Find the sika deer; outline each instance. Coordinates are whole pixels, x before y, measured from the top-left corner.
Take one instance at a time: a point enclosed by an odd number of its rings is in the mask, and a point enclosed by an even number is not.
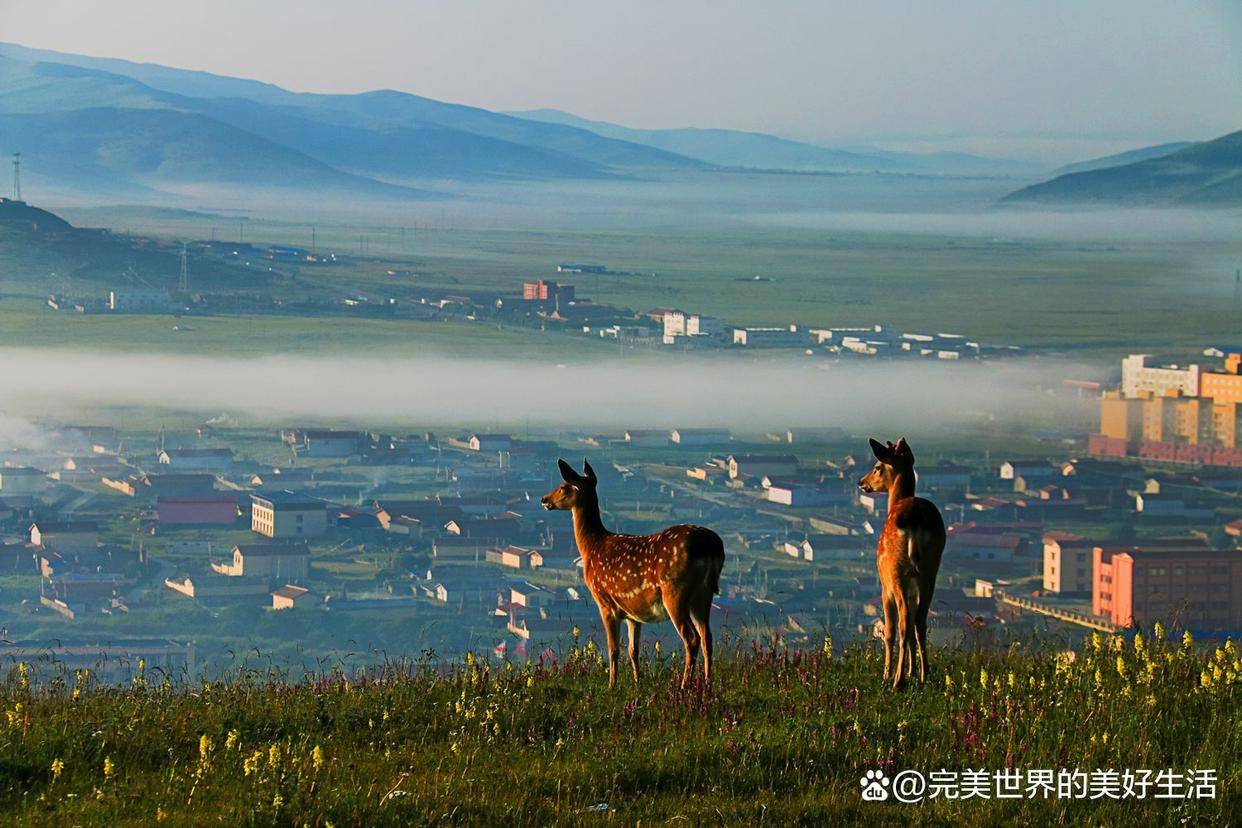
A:
[[[873,469],[859,480],[860,490],[871,492],[888,491],[888,515],[877,545],[877,568],[882,587],[885,651],[884,681],[889,678],[894,640],[898,642],[897,661],[893,684],[894,691],[901,685],[903,666],[907,675],[912,672],[915,643],[919,653],[919,681],[926,681],[927,615],[931,605],[938,570],[946,539],[944,522],[937,507],[928,500],[914,496],[915,487],[914,456],[904,437],[895,445],[889,441],[885,446],[872,438],[869,442],[877,461]]]
[[[719,594],[719,578],[725,559],[723,544],[717,533],[703,527],[687,525],[672,526],[656,534],[642,536],[614,534],[603,526],[597,493],[597,478],[589,463],[584,462],[584,474],[578,474],[563,460],[557,461],[564,482],[541,499],[547,510],[571,510],[575,537],[582,560],[585,581],[597,604],[607,637],[610,687],[615,685],[618,660],[620,620],[627,621],[629,637],[629,657],[636,683],[639,677],[638,652],[642,624],[671,619],[687,651],[681,687],[686,687],[701,643],[704,653],[704,680],[711,683],[712,633],[708,622],[714,594]]]

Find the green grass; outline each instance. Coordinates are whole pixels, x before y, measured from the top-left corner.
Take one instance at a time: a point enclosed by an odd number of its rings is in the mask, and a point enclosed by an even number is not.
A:
[[[212,683],[177,688],[151,672],[123,689],[104,688],[73,674],[47,681],[50,664],[12,671],[0,692],[0,806],[9,824],[254,824],[258,825],[559,824],[814,824],[922,822],[937,824],[1221,824],[1238,811],[1242,733],[1237,727],[1242,668],[1232,644],[1213,652],[1170,642],[1099,638],[1068,654],[1016,645],[1003,652],[942,651],[933,653],[934,674],[926,686],[891,694],[880,688],[878,650],[871,645],[832,654],[737,646],[720,658],[712,691],[677,689],[676,653],[647,654],[647,673],[638,689],[628,679],[610,691],[593,645],[575,649],[553,668],[466,663],[438,670],[425,665],[392,665],[362,677],[321,676],[295,682],[246,671]],[[936,800],[915,805],[862,802],[859,779],[868,770],[1004,769],[1217,769],[1216,800]]]
[[[319,250],[336,249],[351,257],[336,267],[299,267],[296,283],[280,280],[265,286],[262,268],[244,272],[245,279],[286,298],[339,296],[351,291],[406,300],[424,288],[447,291],[492,290],[515,293],[526,278],[554,278],[557,261],[598,261],[623,274],[566,276],[584,297],[641,311],[664,305],[714,314],[731,324],[889,325],[900,330],[960,332],[987,342],[1063,350],[1113,368],[1117,356],[1134,350],[1199,352],[1204,343],[1230,339],[1238,323],[1233,270],[1242,250],[1238,239],[1185,240],[1127,235],[1127,216],[1116,218],[1116,237],[1082,243],[1035,230],[999,238],[945,211],[926,229],[919,213],[885,222],[886,230],[815,228],[817,211],[859,210],[983,208],[1008,185],[995,181],[978,193],[962,182],[908,184],[928,192],[884,191],[894,183],[762,177],[757,181],[698,183],[667,192],[659,187],[567,190],[564,206],[551,193],[479,190],[477,218],[457,204],[455,220],[441,217],[442,204],[414,213],[373,214],[374,224],[352,223],[347,214],[315,222]],[[391,346],[408,350],[445,348],[485,356],[517,346],[539,349],[555,338],[514,330],[511,342],[491,343],[476,324],[453,329],[355,319],[224,319],[219,337],[196,336],[200,345],[185,345],[148,331],[149,321],[134,317],[112,321],[116,328],[81,319],[53,322],[45,335],[34,322],[15,319],[9,342],[25,331],[66,344],[188,349],[344,351]],[[65,211],[74,222],[125,228],[168,241],[238,232],[232,221],[217,216],[175,215],[103,207]],[[84,255],[34,249],[21,251],[0,243],[0,286],[36,298],[59,286],[46,273],[77,274]],[[247,242],[309,245],[312,220],[253,215],[244,222]],[[71,288],[103,295],[121,260],[110,270],[97,268],[93,281],[71,280]],[[150,273],[175,278],[175,257],[165,250],[163,263],[149,265]],[[835,201],[834,187],[874,189]],[[568,352],[587,345],[575,337],[549,348]],[[538,210],[552,204],[562,211],[540,226]],[[360,236],[367,239],[366,256],[357,256]],[[390,267],[413,274],[388,277]],[[664,191],[687,199],[664,201]]]
[[[169,315],[83,315],[53,311],[30,299],[0,299],[0,347],[86,348],[97,350],[200,355],[277,354],[296,353],[301,356],[360,354],[391,356],[450,356],[465,353],[477,358],[511,357],[516,353],[561,361],[580,359],[594,354],[612,355],[615,351],[594,338],[566,333],[541,336],[530,331],[481,323],[367,319],[352,317],[226,316],[176,318]]]

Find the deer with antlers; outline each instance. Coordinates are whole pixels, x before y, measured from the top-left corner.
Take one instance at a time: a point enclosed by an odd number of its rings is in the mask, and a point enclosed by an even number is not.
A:
[[[919,657],[919,681],[926,681],[927,657],[927,617],[931,604],[941,557],[946,541],[945,525],[937,507],[929,501],[914,495],[916,482],[913,452],[904,437],[895,444],[869,440],[877,462],[870,472],[860,478],[858,485],[864,492],[888,492],[888,513],[877,547],[877,568],[882,588],[885,652],[884,682],[889,680],[894,644],[898,647],[892,688],[896,691],[905,675],[912,673],[915,646]]]
[[[642,624],[671,619],[685,646],[685,665],[681,685],[683,690],[689,682],[700,645],[704,654],[704,681],[711,683],[712,633],[708,622],[714,595],[719,593],[719,580],[725,558],[723,544],[716,532],[694,525],[676,525],[650,535],[613,534],[603,526],[597,492],[597,476],[585,459],[582,474],[577,473],[566,461],[558,461],[563,482],[541,499],[547,510],[571,510],[575,537],[582,560],[585,583],[596,601],[607,638],[610,688],[615,685],[619,653],[619,625],[623,619],[627,624],[629,641],[628,654],[636,683],[639,678],[638,655]]]

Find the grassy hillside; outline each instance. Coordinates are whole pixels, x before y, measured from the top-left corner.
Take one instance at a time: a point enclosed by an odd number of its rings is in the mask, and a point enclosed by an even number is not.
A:
[[[35,169],[54,180],[72,182],[83,188],[126,191],[133,186],[172,189],[189,185],[220,186],[233,184],[275,190],[301,190],[310,186],[320,193],[345,193],[380,198],[424,198],[428,193],[376,181],[337,170],[296,150],[199,114],[167,109],[90,108],[60,112],[0,114],[0,149],[5,153],[20,150]]]
[[[0,42],[0,112],[25,116],[73,113],[92,109],[96,118],[105,110],[152,110],[210,119],[201,136],[172,135],[158,131],[146,135],[150,123],[140,119],[129,124],[132,141],[146,141],[145,149],[155,157],[172,152],[214,168],[219,157],[243,151],[259,140],[331,167],[338,176],[346,170],[390,181],[414,178],[600,178],[615,175],[619,169],[696,169],[701,163],[657,148],[601,136],[570,126],[529,121],[481,109],[385,89],[352,95],[294,93],[269,84],[165,67],[35,50]],[[53,119],[46,126],[71,134],[49,133],[54,140],[81,140],[98,129],[90,120],[71,125]],[[63,185],[76,184],[70,164],[81,148],[59,147],[51,161]],[[280,170],[287,186],[322,186],[306,170]],[[374,195],[360,182],[353,182],[359,195]],[[15,127],[0,124],[0,136]]]
[[[1062,175],[1049,181],[1024,188],[1007,196],[1003,201],[1011,203],[1122,204],[1242,206],[1242,130],[1212,140],[1194,144],[1170,154],[1126,164]]]
[[[1195,142],[1183,141],[1150,146],[1099,157],[1065,165],[1055,170],[1054,175],[1061,175],[1120,166],[1154,158],[1160,158],[1189,147],[1194,146]]]
[[[880,690],[878,648],[800,652],[740,646],[723,656],[712,692],[676,688],[676,653],[647,652],[644,683],[609,690],[593,643],[564,654],[564,663],[549,666],[467,663],[442,671],[419,665],[394,666],[352,679],[330,674],[292,683],[251,672],[189,687],[170,687],[163,675],[147,670],[123,690],[98,687],[88,674],[59,674],[54,664],[14,667],[0,691],[0,804],[10,824],[250,824],[267,825],[526,824],[663,823],[787,824],[898,823],[1072,825],[1221,824],[1238,811],[1242,733],[1237,727],[1242,668],[1233,644],[1212,652],[1169,640],[1097,638],[1071,652],[1030,651],[1018,644],[1003,653],[939,652],[929,685],[895,694]],[[1005,770],[1217,770],[1216,799],[936,798],[916,804],[862,801],[860,780],[867,771]]]

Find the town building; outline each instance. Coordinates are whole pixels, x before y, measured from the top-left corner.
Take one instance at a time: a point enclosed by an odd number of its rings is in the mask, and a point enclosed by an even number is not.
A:
[[[1093,581],[1093,550],[1097,543],[1074,533],[1055,531],[1050,531],[1043,534],[1043,571],[1042,586],[1045,591],[1066,595],[1090,594]]]
[[[541,279],[534,282],[527,282],[523,284],[523,299],[527,301],[546,303],[554,307],[562,302],[569,303],[575,299],[575,287]]]
[[[218,574],[233,577],[257,578],[290,582],[305,581],[309,570],[309,549],[303,544],[269,544],[237,545],[233,549],[228,563],[212,563],[212,569]]]
[[[73,553],[94,552],[98,545],[99,527],[95,521],[39,521],[32,524],[29,529],[30,544],[63,553]]]
[[[255,533],[274,539],[319,537],[327,530],[327,507],[323,500],[285,490],[251,495],[251,528]]]
[[[314,599],[309,589],[291,584],[287,584],[271,592],[273,610],[281,610],[312,604]]]
[[[45,490],[49,483],[46,473],[42,470],[30,467],[0,467],[0,495],[7,497],[25,497],[38,495]]]
[[[1242,549],[1213,549],[1191,543],[1182,549],[1159,544],[1118,548],[1094,547],[1093,552],[1093,612],[1122,627],[1174,621],[1193,629],[1208,630],[1236,630],[1242,627]]]
[[[358,431],[346,431],[331,429],[308,429],[303,431],[300,444],[295,446],[297,456],[329,458],[345,458],[361,453],[364,447],[363,434]]]
[[[701,446],[710,446],[719,445],[730,442],[732,438],[730,431],[725,428],[717,428],[703,427],[701,428],[683,428],[673,429],[669,434],[669,439],[673,444],[684,447]]]
[[[1089,440],[1089,452],[1102,456],[1121,457],[1132,456],[1154,461],[1242,467],[1242,372],[1242,354],[1227,352],[1221,371],[1206,371],[1196,365],[1185,368],[1149,368],[1136,354],[1123,361],[1123,384],[1119,391],[1105,394],[1100,403],[1100,428]]]
[[[1133,354],[1122,359],[1122,372],[1121,393],[1124,398],[1133,398],[1147,396],[1162,396],[1171,392],[1192,398],[1199,395],[1199,365],[1181,366],[1155,366],[1147,364],[1152,355],[1144,354]]]
[[[192,496],[162,496],[157,499],[156,505],[157,519],[161,525],[231,525],[235,523],[239,514],[235,495],[224,493],[219,494]]]
[[[122,313],[160,313],[169,311],[173,304],[169,294],[166,290],[145,288],[126,288],[119,290],[110,290],[108,295],[107,306],[109,310]]]
[[[732,341],[734,346],[760,348],[803,347],[808,344],[809,339],[806,333],[798,329],[796,324],[784,327],[736,327],[732,329]]]
[[[743,455],[730,455],[727,460],[730,479],[737,479],[741,477],[758,477],[786,478],[796,476],[798,469],[797,457],[790,455],[770,455],[747,454]]]
[[[494,433],[475,433],[470,435],[466,442],[470,450],[478,452],[485,452],[508,451],[513,445],[513,440],[508,434]]]
[[[225,448],[191,448],[187,449],[166,449],[161,451],[158,456],[158,462],[176,469],[210,471],[215,472],[221,472],[227,470],[233,462],[233,453],[231,449]]]
[[[670,310],[663,314],[662,320],[664,344],[674,344],[681,338],[722,338],[726,327],[718,318],[695,313],[689,313],[679,310]]]
[[[633,447],[666,447],[669,443],[669,435],[667,431],[651,429],[629,429],[624,434],[624,442]]]

